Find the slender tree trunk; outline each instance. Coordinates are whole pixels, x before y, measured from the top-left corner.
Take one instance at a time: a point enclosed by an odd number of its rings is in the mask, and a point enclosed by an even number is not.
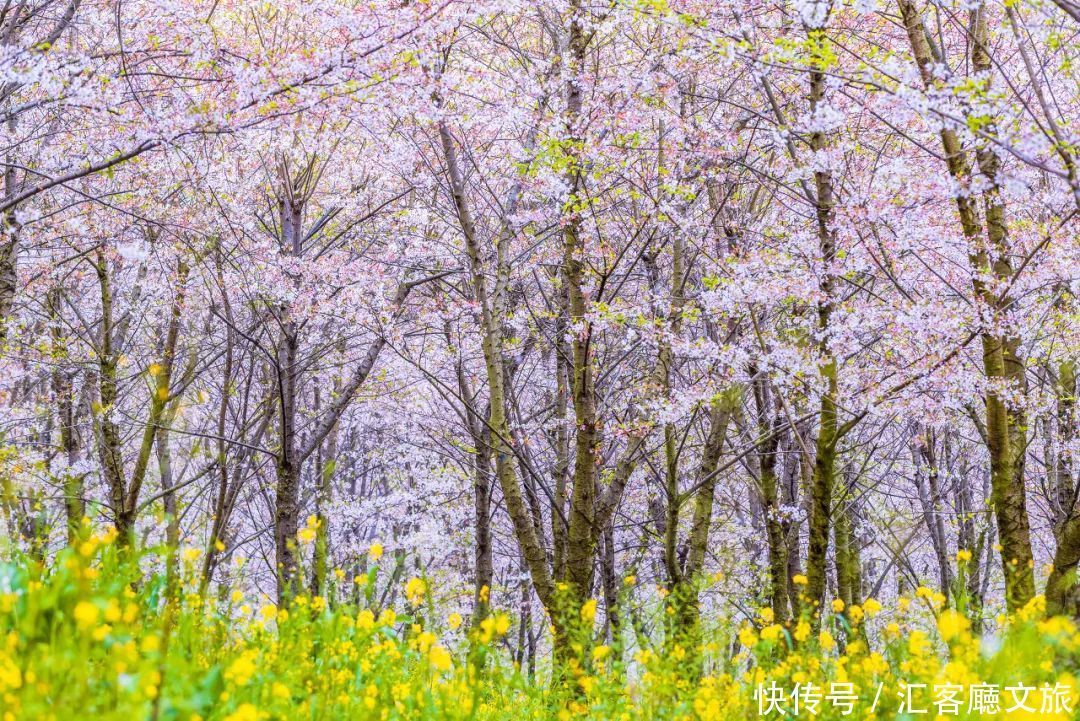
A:
[[[161,348],[161,362],[151,364],[149,371],[151,378],[151,393],[150,406],[140,445],[128,484],[124,501],[124,525],[130,529],[134,527],[138,510],[138,501],[150,462],[150,458],[156,438],[168,439],[162,432],[172,394],[171,386],[181,323],[183,319],[187,279],[191,269],[182,258],[177,264],[176,288],[164,339]]]
[[[782,498],[785,505],[793,509],[800,507],[800,488],[805,485],[803,481],[803,461],[800,443],[794,436],[801,431],[797,427],[782,429],[781,447],[785,456],[784,481],[782,488]],[[800,532],[801,522],[797,515],[785,520],[784,525],[787,565],[786,578],[788,596],[793,617],[798,617],[801,612],[800,597],[803,589],[793,582],[795,577],[802,573]]]
[[[568,312],[566,306],[567,301],[565,292],[559,288],[559,306],[555,326],[555,372],[556,376],[555,419],[556,427],[554,433],[555,461],[553,472],[555,484],[553,507],[551,517],[553,548],[553,569],[556,577],[563,577],[566,571],[567,524],[566,513],[570,463],[569,432],[567,425],[569,400],[569,372],[568,361],[570,353],[566,338]]]
[[[708,433],[694,480],[692,525],[687,543],[685,564],[668,568],[670,588],[670,602],[675,606],[666,641],[670,650],[677,644],[690,656],[684,667],[690,677],[701,673],[700,638],[700,611],[698,603],[698,589],[708,549],[719,463],[731,416],[738,404],[738,391],[733,389],[716,396],[710,405]],[[683,500],[677,497],[673,502],[676,506]],[[663,529],[670,534],[670,524]]]
[[[299,570],[296,545],[296,538],[299,526],[300,465],[297,455],[296,420],[296,370],[297,340],[288,331],[288,325],[281,341],[278,356],[278,368],[280,388],[279,407],[280,441],[281,445],[276,468],[277,474],[274,533],[277,565],[279,603],[285,603],[294,590],[292,586]]]
[[[77,461],[78,441],[76,434],[72,376],[64,367],[63,360],[66,356],[62,319],[63,290],[56,288],[49,292],[48,302],[51,319],[50,334],[54,367],[52,374],[52,390],[57,408],[59,441],[59,451],[63,456],[65,467],[63,472],[64,502],[68,545],[72,544],[78,536],[85,513],[84,475],[72,471],[71,466]]]
[[[829,349],[828,341],[834,304],[833,295],[836,280],[833,267],[837,250],[833,216],[835,201],[832,176],[828,171],[818,170],[814,172],[814,201],[819,251],[824,269],[820,284],[820,298],[817,304],[817,329],[820,357],[819,366],[824,386],[820,401],[813,473],[810,491],[809,541],[807,559],[807,596],[811,604],[821,604],[825,592],[827,559],[835,481],[836,447],[840,439],[837,409],[838,373],[837,361]],[[812,112],[824,101],[825,74],[815,61],[810,73],[810,105]],[[815,153],[824,151],[827,146],[827,135],[819,129],[810,135],[810,146]],[[824,32],[821,28],[808,30],[808,38],[813,45],[828,43]]]
[[[603,533],[603,546],[601,559],[602,567],[602,584],[605,606],[605,627],[607,639],[610,644],[618,642],[621,623],[619,613],[619,584],[617,574],[613,527],[608,523]]]
[[[1026,449],[1026,420],[1020,409],[1010,410],[1001,394],[1001,386],[1012,386],[1022,392],[1026,391],[1025,369],[1017,353],[1018,340],[986,328],[981,333],[984,372],[989,385],[984,397],[986,442],[990,457],[992,499],[998,528],[1008,609],[1014,610],[1026,604],[1035,594],[1032,553],[1023,474]],[[962,230],[972,249],[969,256],[973,277],[972,283],[977,302],[999,319],[1012,302],[1007,296],[997,296],[984,278],[990,275],[1007,287],[1014,273],[1008,258],[1008,244],[1003,208],[997,183],[997,158],[989,146],[976,151],[979,168],[992,185],[985,193],[987,237],[984,243],[976,202],[967,194],[957,194],[956,201]],[[933,88],[935,60],[920,13],[910,0],[899,0],[899,5],[913,53],[925,86]],[[966,186],[971,180],[971,172],[966,155],[955,133],[947,128],[940,132],[950,174],[959,183]],[[985,8],[976,11],[971,40],[973,66],[979,73],[988,70]]]
[[[996,442],[1005,464],[999,483],[994,489],[1005,568],[1007,600],[1012,608],[1020,607],[1035,595],[1034,566],[1030,535],[1030,523],[1026,507],[1025,470],[1027,443],[1027,417],[1022,405],[1011,406],[994,395],[995,422],[986,424],[997,428],[1004,421],[1006,438]],[[992,145],[983,141],[976,148],[977,164],[988,185],[983,192],[986,226],[990,258],[980,259],[978,270],[989,268],[998,282],[1007,288],[1015,274],[1009,257],[1010,249],[1004,206],[998,176],[1000,162]],[[991,345],[1000,347],[1000,373],[989,373],[999,368],[996,356],[987,368],[989,380],[1003,378],[1008,386],[1026,398],[1028,388],[1025,364],[1019,355],[1020,338],[1007,332]],[[973,12],[971,49],[972,65],[976,74],[989,78],[992,69],[989,48],[987,7],[983,3]],[[983,293],[997,317],[1001,318],[1014,303],[1005,290],[999,295],[984,288]],[[996,128],[992,124],[985,129],[993,134]]]
[[[849,606],[862,602],[862,569],[856,531],[855,496],[857,491],[853,475],[845,472],[845,482],[842,496],[835,505],[834,539],[838,597],[845,602],[845,615]]]
[[[99,249],[96,255],[95,268],[99,283],[102,314],[98,353],[98,400],[97,407],[98,447],[102,471],[109,493],[110,505],[116,527],[122,543],[129,543],[131,529],[124,511],[126,497],[125,480],[119,430],[112,419],[118,398],[117,379],[117,358],[113,347],[115,328],[113,313],[113,293],[108,265],[103,251]]]
[[[299,327],[286,303],[279,308],[281,330],[276,362],[279,402],[279,448],[278,452],[274,531],[278,584],[278,601],[283,605],[297,590],[299,564],[296,540],[299,524],[299,506],[302,463],[296,429],[300,377],[298,364],[299,344]],[[280,177],[283,186],[278,199],[282,249],[288,255],[299,258],[302,252],[304,207],[311,189],[306,186],[307,171],[303,172],[292,178],[283,162]]]
[[[1080,563],[1080,512],[1076,498],[1077,492],[1072,475],[1072,463],[1068,448],[1075,434],[1075,404],[1077,388],[1074,360],[1070,359],[1059,364],[1057,383],[1058,404],[1057,408],[1059,433],[1057,462],[1055,468],[1058,502],[1064,512],[1064,519],[1057,528],[1058,543],[1053,562],[1053,568],[1047,581],[1046,594],[1048,611],[1053,614],[1069,614],[1080,619],[1080,581],[1077,577],[1077,570]]]
[[[181,398],[177,395],[170,399],[161,415],[161,422],[157,425],[154,446],[156,454],[163,502],[166,518],[166,540],[169,551],[169,571],[175,572],[175,554],[181,542],[180,525],[180,516],[176,492],[176,484],[173,471],[170,441],[170,430],[180,410]],[[185,388],[194,378],[198,360],[197,350],[192,346],[182,378],[182,384]],[[223,437],[224,431],[219,428],[219,437]],[[178,322],[179,318],[178,314],[173,317]]]
[[[769,597],[774,616],[779,622],[787,621],[791,610],[788,596],[787,561],[787,544],[780,514],[777,472],[777,454],[782,416],[775,411],[767,379],[755,368],[751,368],[756,409],[758,433],[761,439],[757,448],[759,479],[759,490],[767,538],[769,562]]]
[[[17,268],[21,228],[16,218],[15,208],[0,213],[0,350],[5,351],[8,339],[8,326],[11,320],[17,288]],[[15,163],[11,162],[3,174],[4,188],[4,198],[9,201],[18,194],[20,187],[17,179]]]
[[[947,598],[952,596],[954,581],[942,516],[941,497],[939,486],[939,471],[935,446],[935,435],[931,429],[925,428],[914,439],[912,450],[913,458],[916,465],[915,480],[924,522],[928,531],[938,567],[939,583],[940,590]]]
[[[1055,461],[1056,491],[1060,507],[1068,514],[1075,514],[1077,489],[1073,476],[1073,462],[1071,448],[1076,436],[1076,414],[1075,410],[1077,389],[1076,361],[1070,358],[1059,363],[1057,378],[1057,405],[1058,451]]]
[[[170,443],[168,431],[164,424],[157,429],[154,444],[161,487],[164,494],[162,498],[166,519],[166,596],[171,599],[175,598],[179,579],[178,559],[177,555],[180,542],[180,531],[178,505],[174,490],[175,484],[173,475]]]
[[[464,175],[460,166],[453,138],[445,123],[440,123],[439,131],[450,188],[466,248],[472,288],[479,309],[483,352],[488,383],[490,410],[488,422],[496,474],[515,533],[539,599],[552,615],[558,633],[560,622],[554,606],[554,584],[541,538],[537,535],[532,514],[526,503],[515,469],[513,451],[509,445],[511,435],[507,413],[507,400],[502,352],[502,325],[497,310],[501,305],[501,283],[497,284],[494,302],[489,296],[476,229],[466,197]],[[509,231],[505,228],[499,239],[498,255],[500,267],[507,262]]]
[[[492,493],[490,432],[485,425],[476,441],[478,445],[474,457],[474,520],[476,532],[474,555],[475,578],[474,583],[474,623],[479,623],[488,615],[490,608],[489,597],[494,578],[493,559],[493,548],[491,524],[491,511]]]
[[[583,104],[583,78],[588,38],[584,23],[585,10],[580,0],[572,0],[570,5],[565,119],[568,136],[565,143],[565,152],[570,160],[565,179],[570,189],[568,206],[564,211],[562,272],[568,295],[569,326],[571,331],[571,395],[576,428],[565,579],[568,584],[570,605],[580,605],[592,586],[596,540],[599,530],[594,517],[597,497],[597,475],[601,431],[597,415],[594,377],[591,324],[586,318],[589,300],[585,294],[582,227],[585,182],[585,170],[582,166],[580,124]]]
[[[225,321],[225,350],[222,371],[222,391],[217,414],[217,465],[216,472],[218,484],[211,530],[207,543],[200,582],[200,594],[205,595],[211,581],[220,556],[219,546],[226,546],[225,531],[231,511],[229,478],[230,474],[228,448],[226,440],[226,431],[232,392],[235,357],[235,321],[224,278],[219,250],[214,256],[218,288],[221,295]],[[243,460],[236,457],[237,468],[233,471],[238,477]]]
[[[332,482],[335,475],[338,458],[338,425],[334,426],[317,452],[316,475],[318,486],[316,496],[316,518],[317,522],[311,590],[313,595],[327,597],[331,539],[329,525],[329,510],[333,500],[333,489]],[[319,391],[316,387],[315,394],[316,410],[319,406]],[[340,382],[335,384],[335,393],[341,393]]]
[[[456,366],[458,393],[465,407],[465,421],[473,449],[473,488],[475,540],[474,545],[474,589],[473,626],[477,625],[490,613],[490,593],[494,576],[491,519],[492,485],[492,462],[490,420],[491,412],[490,403],[482,415],[477,409],[475,395],[465,371],[464,361],[459,356]],[[450,343],[450,333],[447,327],[446,334],[448,346]]]

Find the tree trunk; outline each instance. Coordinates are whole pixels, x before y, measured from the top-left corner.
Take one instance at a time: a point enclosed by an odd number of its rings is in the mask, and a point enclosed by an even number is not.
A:
[[[685,565],[668,568],[670,591],[669,601],[675,608],[665,640],[669,650],[678,644],[689,656],[684,666],[690,676],[701,674],[700,637],[700,612],[697,593],[708,549],[719,463],[731,416],[739,402],[738,389],[731,389],[715,396],[710,407],[708,432],[694,481],[693,499],[694,503],[691,531],[688,538]],[[670,502],[677,506],[684,499],[676,498]],[[671,533],[669,520],[664,533]]]
[[[298,362],[299,344],[299,329],[287,303],[278,308],[281,333],[277,350],[276,367],[278,387],[279,423],[279,442],[274,527],[279,603],[285,604],[297,590],[299,567],[296,539],[299,526],[300,483],[302,466],[296,428],[300,378]],[[282,250],[287,256],[300,257],[302,253],[304,211],[312,188],[308,186],[309,172],[314,168],[314,162],[295,177],[291,177],[286,164],[282,161],[280,173],[281,188],[278,203]]]
[[[1018,340],[985,327],[981,332],[984,372],[989,386],[984,396],[986,442],[990,458],[992,498],[998,529],[1008,609],[1015,610],[1026,604],[1035,594],[1033,562],[1024,483],[1024,458],[1026,451],[1026,420],[1020,408],[1010,411],[1001,395],[1001,386],[1013,386],[1023,393],[1026,389],[1024,365],[1017,353]],[[956,200],[962,230],[971,247],[969,258],[973,277],[972,283],[977,302],[999,318],[1012,302],[1006,295],[996,296],[983,278],[991,274],[1006,287],[1014,275],[1008,257],[1008,239],[996,176],[998,163],[992,148],[986,146],[976,152],[979,168],[992,185],[985,193],[987,238],[992,257],[982,239],[982,228],[976,204],[970,196],[958,193]],[[921,16],[911,0],[898,0],[911,47],[925,86],[929,89],[935,85],[933,70],[936,63]],[[954,131],[946,128],[940,132],[949,172],[958,183],[966,186],[971,180],[971,172],[966,155]],[[980,73],[989,69],[985,8],[980,8],[975,14],[971,37],[973,67]]]
[[[855,478],[849,473],[845,473],[844,494],[836,503],[834,532],[835,558],[837,577],[837,595],[845,604],[845,614],[848,607],[862,602],[862,573],[855,521],[856,494]]]
[[[62,322],[63,292],[59,287],[49,292],[48,302],[51,319],[50,337],[52,346],[51,351],[54,364],[51,381],[54,398],[57,407],[59,442],[59,451],[62,455],[65,466],[63,473],[64,502],[68,545],[72,544],[78,536],[85,513],[84,475],[71,471],[71,466],[77,461],[78,441],[76,434],[72,376],[64,367],[63,360],[66,354]]]
[[[760,440],[757,448],[759,479],[759,487],[767,539],[769,562],[769,599],[775,618],[780,622],[787,620],[791,612],[788,594],[787,563],[787,544],[780,514],[777,472],[777,450],[779,445],[782,416],[775,411],[767,378],[756,369],[752,367],[754,397],[756,406],[757,427]]]
[[[453,138],[445,123],[440,123],[439,132],[451,193],[466,247],[472,290],[479,309],[483,352],[488,383],[490,409],[488,421],[496,474],[515,533],[535,588],[541,602],[552,614],[557,630],[560,624],[554,606],[554,584],[541,538],[537,535],[532,514],[526,503],[514,466],[513,451],[509,445],[511,436],[507,414],[507,398],[504,385],[504,365],[502,361],[502,316],[498,314],[503,296],[501,283],[496,284],[495,302],[489,297],[478,237],[466,196],[464,175],[460,166]],[[499,277],[503,277],[501,269],[508,259],[509,228],[504,227],[498,241]]]
[[[98,448],[102,471],[109,492],[110,506],[121,543],[131,542],[131,520],[124,512],[126,497],[125,478],[119,430],[112,419],[118,398],[117,379],[117,357],[113,346],[115,327],[113,315],[113,293],[108,265],[103,251],[99,249],[96,255],[95,268],[99,282],[102,316],[98,352],[98,397],[97,410]]]
[[[313,596],[328,597],[328,580],[330,560],[330,548],[329,509],[333,499],[333,491],[332,482],[335,475],[338,458],[338,427],[336,423],[318,450],[316,462],[316,477],[318,484],[316,496],[316,518],[317,522],[311,590]],[[319,405],[319,391],[316,387],[315,394],[316,409]],[[335,384],[335,393],[340,393],[340,382]]]
[[[21,228],[16,218],[15,209],[13,208],[0,213],[0,350],[5,352],[8,339],[8,327],[11,319],[17,287],[17,268]],[[14,164],[9,164],[3,175],[4,183],[4,198],[9,201],[19,193],[19,187]]]
[[[915,480],[924,522],[928,531],[938,568],[940,590],[948,599],[952,595],[954,582],[942,515],[941,502],[942,498],[939,486],[939,471],[935,446],[935,435],[932,429],[925,428],[913,441],[912,450],[916,467]]]

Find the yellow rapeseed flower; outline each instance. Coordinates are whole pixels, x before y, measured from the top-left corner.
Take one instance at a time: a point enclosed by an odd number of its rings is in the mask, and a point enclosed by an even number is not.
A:
[[[23,683],[23,675],[20,669],[13,660],[0,653],[0,691],[12,690],[20,688]]]
[[[910,654],[916,657],[922,657],[929,653],[931,649],[930,641],[926,634],[920,630],[913,630],[908,637],[908,650]]]
[[[234,660],[224,672],[224,677],[227,681],[231,681],[238,686],[244,686],[248,684],[258,668],[255,662],[258,655],[258,651],[247,650]]]
[[[762,639],[769,642],[775,642],[782,635],[783,627],[778,624],[772,624],[762,629],[760,634]]]
[[[99,610],[95,604],[85,600],[80,602],[75,606],[74,613],[74,618],[79,628],[86,629],[96,624],[99,617]]]
[[[595,619],[597,611],[597,603],[596,599],[589,598],[582,606],[580,612],[580,616],[583,621],[587,623],[593,623]]]
[[[261,716],[256,707],[249,703],[243,703],[232,713],[225,717],[225,721],[259,721]]]
[[[405,589],[405,597],[409,600],[413,607],[419,606],[422,602],[427,589],[426,582],[422,579],[418,577],[413,577],[407,583]]]
[[[947,642],[950,642],[964,635],[970,627],[970,621],[961,614],[952,609],[946,609],[939,614],[937,621],[938,630],[943,640]]]
[[[430,648],[428,655],[429,661],[433,667],[441,671],[446,671],[450,669],[452,665],[452,657],[447,649],[439,645],[435,645]]]

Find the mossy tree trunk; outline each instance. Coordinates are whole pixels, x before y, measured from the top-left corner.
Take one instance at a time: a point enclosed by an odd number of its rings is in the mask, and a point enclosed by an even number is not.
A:
[[[984,395],[985,415],[985,440],[990,458],[991,494],[1000,543],[1007,607],[1012,611],[1025,605],[1035,594],[1034,568],[1024,482],[1024,463],[1027,441],[1026,418],[1021,408],[1008,406],[1004,396],[1006,389],[1026,393],[1025,365],[1018,354],[1019,339],[997,329],[998,322],[988,322],[980,333],[987,389]],[[997,293],[986,279],[991,278],[1007,292],[1015,275],[1009,259],[1009,247],[1004,208],[997,180],[998,161],[992,147],[983,143],[976,151],[976,161],[989,186],[983,193],[986,237],[975,197],[961,193],[955,197],[962,232],[968,242],[973,291],[978,304],[999,322],[1013,302],[1006,292]],[[933,70],[944,59],[936,56],[921,15],[912,0],[897,0],[912,51],[925,86],[930,90],[937,84]],[[987,50],[987,22],[985,5],[973,11],[969,37],[972,68],[989,83],[990,59]],[[968,156],[955,132],[945,127],[940,134],[950,176],[962,186],[968,186],[973,178]],[[979,118],[988,132],[993,133],[993,118]]]
[[[833,266],[837,253],[837,239],[832,216],[836,202],[831,172],[816,169],[814,176],[813,202],[819,253],[823,266],[816,311],[819,364],[822,386],[818,414],[818,428],[810,493],[810,507],[806,594],[810,604],[821,604],[825,593],[828,549],[832,516],[838,442],[841,436],[837,407],[838,385],[838,364],[829,347],[828,339],[831,329],[836,279]],[[812,54],[809,75],[810,88],[809,97],[811,113],[825,101],[826,79],[824,53],[828,40],[823,28],[811,28],[806,31]],[[816,153],[826,150],[829,142],[826,133],[819,129],[810,134],[810,147]]]
[[[758,436],[757,452],[759,477],[758,482],[767,537],[769,565],[769,601],[775,618],[782,623],[791,617],[791,605],[789,600],[787,570],[788,572],[787,541],[782,521],[777,466],[779,446],[783,417],[776,409],[767,377],[756,368],[751,368],[753,379],[752,384],[756,408]]]

